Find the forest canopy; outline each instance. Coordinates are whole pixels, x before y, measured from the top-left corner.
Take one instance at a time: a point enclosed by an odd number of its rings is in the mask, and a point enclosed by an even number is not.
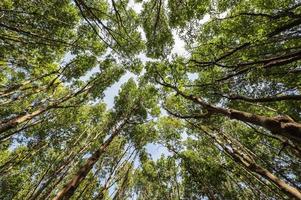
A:
[[[301,2],[296,0],[0,0],[0,200],[65,200],[69,199],[138,200],[213,200],[256,199],[260,200],[301,199]]]

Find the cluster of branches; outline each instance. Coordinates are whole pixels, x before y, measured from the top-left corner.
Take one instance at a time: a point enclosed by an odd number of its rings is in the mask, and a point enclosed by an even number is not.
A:
[[[239,193],[228,198],[284,199],[289,198],[301,199],[301,175],[300,72],[300,24],[299,3],[277,12],[267,13],[243,12],[233,7],[229,15],[222,19],[214,18],[200,29],[200,41],[188,60],[177,58],[167,61],[146,63],[144,76],[138,86],[131,79],[124,85],[115,101],[115,106],[108,111],[100,101],[104,91],[120,78],[124,70],[115,59],[102,59],[105,53],[112,51],[124,58],[132,60],[133,52],[140,53],[140,42],[130,28],[141,26],[146,30],[148,52],[151,57],[159,57],[169,52],[167,46],[173,43],[166,12],[173,1],[165,2],[164,0],[144,2],[144,19],[139,22],[133,20],[125,1],[113,0],[99,3],[104,7],[109,6],[110,10],[103,8],[95,1],[74,0],[55,5],[46,3],[42,8],[53,7],[48,16],[44,11],[24,4],[19,9],[0,8],[0,39],[3,45],[0,64],[3,69],[0,74],[0,186],[4,192],[2,199],[125,199],[129,198],[154,199],[183,199],[207,197],[211,199],[227,199],[227,193]],[[172,155],[153,162],[145,152],[146,144],[160,141]],[[264,30],[238,30],[240,26],[227,27],[233,20],[244,21],[248,20]],[[161,92],[162,106],[170,119],[152,117],[158,105],[157,92]],[[101,69],[85,81],[80,78],[95,68]],[[196,73],[200,76],[195,80],[190,79],[187,72]],[[70,22],[64,22],[57,13],[66,15]],[[262,34],[258,37],[246,35],[248,31]],[[192,136],[184,141],[179,139],[186,133]],[[88,27],[88,31],[79,32],[82,25]],[[220,33],[215,32],[216,23],[220,26]],[[177,120],[183,123],[183,127],[177,125]],[[135,167],[138,157],[140,165]],[[150,88],[148,84],[156,85]]]

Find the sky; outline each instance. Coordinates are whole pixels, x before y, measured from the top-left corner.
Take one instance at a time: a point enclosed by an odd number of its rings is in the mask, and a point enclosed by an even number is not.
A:
[[[133,80],[138,80],[138,76],[130,72],[126,72],[119,80],[119,81],[114,84],[110,87],[106,89],[104,93],[105,97],[104,96],[104,101],[107,105],[108,110],[114,106],[114,99],[118,94],[121,86],[125,83],[131,78],[135,79]],[[159,144],[149,143],[146,147],[147,152],[151,155],[152,159],[156,160],[160,158],[163,155],[167,156],[172,154],[167,150],[167,148]],[[189,54],[188,53],[185,49],[185,42],[182,40],[180,38],[177,34],[176,31],[173,31],[173,35],[175,43],[173,48],[172,50],[172,54],[176,54],[182,56],[186,56]],[[149,60],[144,54],[142,54],[138,56],[144,63]],[[141,29],[142,34],[142,38],[144,38],[144,34]],[[191,74],[190,77],[195,77],[195,75]]]
[[[133,80],[138,80],[138,76],[130,72],[126,72],[119,80],[119,81],[114,84],[110,87],[106,89],[104,93],[105,97],[104,96],[104,101],[107,105],[108,110],[114,106],[114,99],[118,94],[121,86],[125,83],[131,78],[135,79]],[[174,40],[174,46],[171,52],[171,54],[176,54],[176,55],[185,57],[189,56],[189,52],[185,49],[185,43],[178,35],[176,30],[173,30],[172,32]],[[149,143],[146,147],[147,152],[151,155],[152,159],[156,160],[158,159],[163,155],[167,156],[172,154],[167,150],[168,149],[160,144]],[[138,13],[141,13],[142,8],[141,3],[134,3],[134,0],[130,0],[128,5],[132,8]],[[201,24],[205,23],[210,20],[210,15],[206,14],[202,20],[199,20]],[[144,63],[150,60],[147,58],[145,54],[141,54],[138,56],[141,60]],[[197,74],[189,74],[189,79],[193,80],[197,78]],[[141,33],[142,39],[146,40],[145,36],[145,34],[142,29],[142,28],[138,28]]]
[[[107,109],[113,108],[114,104],[114,98],[117,96],[122,85],[127,82],[131,78],[137,81],[139,77],[131,72],[127,71],[117,82],[108,88],[104,92],[104,97],[103,101],[107,104]],[[176,55],[185,57],[189,56],[189,52],[185,50],[185,43],[179,36],[175,30],[172,31],[174,42],[174,46],[171,53]],[[161,144],[155,144],[151,143],[146,146],[147,152],[151,155],[152,159],[157,160],[163,155],[167,156],[172,154]],[[130,0],[128,5],[134,9],[138,13],[140,13],[142,9],[142,3],[134,3],[134,0]],[[98,67],[95,67],[84,76],[80,80],[88,80],[91,76],[99,71]],[[151,60],[145,54],[141,53],[138,57],[144,63]],[[64,59],[64,62],[69,62],[73,58],[71,54],[67,54]],[[205,15],[203,19],[199,22],[204,23],[210,19],[210,15]],[[12,150],[22,144],[16,141],[10,148]],[[192,80],[197,79],[197,74],[188,74],[188,77]],[[142,28],[139,28],[143,40],[146,40],[145,34]]]

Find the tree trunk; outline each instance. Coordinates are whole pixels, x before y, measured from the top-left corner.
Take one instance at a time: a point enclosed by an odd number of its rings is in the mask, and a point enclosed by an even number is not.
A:
[[[261,175],[263,177],[272,182],[280,188],[281,190],[285,192],[291,196],[296,198],[297,199],[301,199],[301,192],[297,189],[296,188],[289,185],[285,182],[277,177],[269,171],[266,169],[256,164],[253,166],[251,165],[252,170],[257,173]]]
[[[54,171],[47,177],[49,177],[47,180],[39,189],[31,198],[28,198],[33,200],[38,199],[38,197],[48,186],[55,178],[59,177],[59,174],[64,171],[65,167],[66,168],[68,169],[62,174],[67,174],[67,173],[71,167],[70,167],[73,162],[75,161],[76,155],[78,155],[84,152],[87,148],[91,142],[90,142],[81,147],[77,152],[75,151],[71,151],[67,156],[63,155],[60,159],[63,157],[68,159],[62,159],[59,163],[59,164]],[[45,194],[39,199],[46,199],[46,196],[50,195],[51,191],[60,183],[64,176],[64,175],[57,181],[56,182],[52,188],[48,189],[47,190]],[[73,144],[76,145],[78,141],[77,141]],[[82,136],[78,137],[81,138],[81,137]]]
[[[70,198],[74,193],[79,185],[84,179],[90,171],[94,165],[99,159],[101,155],[105,152],[107,148],[113,140],[120,132],[124,124],[122,124],[119,128],[115,130],[107,140],[103,143],[99,149],[92,154],[92,155],[73,177],[64,187],[61,191],[57,193],[56,197],[53,198],[53,200],[66,200]]]
[[[20,115],[9,120],[4,122],[0,122],[0,133],[5,132],[11,129],[24,122],[34,118],[35,117],[43,113],[49,109],[51,108],[41,108],[31,113],[28,113],[24,115]]]
[[[234,144],[227,141],[226,144],[217,135],[214,135],[208,132],[203,130],[206,134],[213,138],[218,144],[222,146],[225,151],[237,162],[241,164],[245,167],[252,172],[260,175],[260,176],[273,183],[282,191],[290,196],[301,200],[301,193],[299,190],[280,179],[272,173],[263,167],[257,164],[254,158],[246,152],[245,153],[242,149],[242,145],[241,144],[240,148],[236,148]],[[230,145],[231,149],[229,147]],[[229,141],[229,136],[228,139]]]
[[[290,139],[299,143],[301,142],[301,124],[294,121],[290,118],[285,116],[267,117],[254,114],[233,109],[228,109],[214,106],[205,102],[200,98],[193,96],[189,96],[182,93],[180,94],[187,99],[189,99],[202,106],[211,113],[216,114],[221,114],[230,118],[231,119],[235,119],[241,121],[250,123],[255,125],[260,126],[270,131],[274,134],[284,136]]]

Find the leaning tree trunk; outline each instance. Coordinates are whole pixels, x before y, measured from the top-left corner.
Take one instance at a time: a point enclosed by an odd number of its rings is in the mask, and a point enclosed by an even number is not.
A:
[[[204,132],[215,140],[234,160],[235,161],[241,164],[253,173],[255,173],[259,175],[265,179],[273,183],[283,192],[287,194],[291,197],[301,200],[301,192],[296,188],[290,185],[278,177],[268,170],[256,163],[256,161],[247,151],[243,151],[242,149],[242,145],[240,145],[240,148],[236,148],[235,146],[229,138],[228,135],[225,143],[219,136],[210,133],[202,129],[203,133]]]
[[[101,155],[105,152],[107,148],[116,136],[118,136],[124,124],[123,124],[117,129],[115,129],[111,135],[101,146],[97,151],[95,151],[92,155],[73,177],[64,187],[61,191],[57,193],[57,195],[52,199],[55,200],[66,200],[70,198],[74,193],[81,182],[83,181],[94,165],[99,159]]]
[[[260,126],[270,131],[274,134],[283,136],[297,143],[301,143],[301,124],[296,122],[290,118],[286,116],[267,117],[254,114],[233,109],[228,109],[214,106],[203,101],[201,98],[190,95],[190,96],[186,95],[179,91],[178,91],[183,97],[192,101],[202,106],[209,112],[213,114],[220,114],[230,118],[231,119],[235,119],[243,122],[247,122],[255,125]]]

